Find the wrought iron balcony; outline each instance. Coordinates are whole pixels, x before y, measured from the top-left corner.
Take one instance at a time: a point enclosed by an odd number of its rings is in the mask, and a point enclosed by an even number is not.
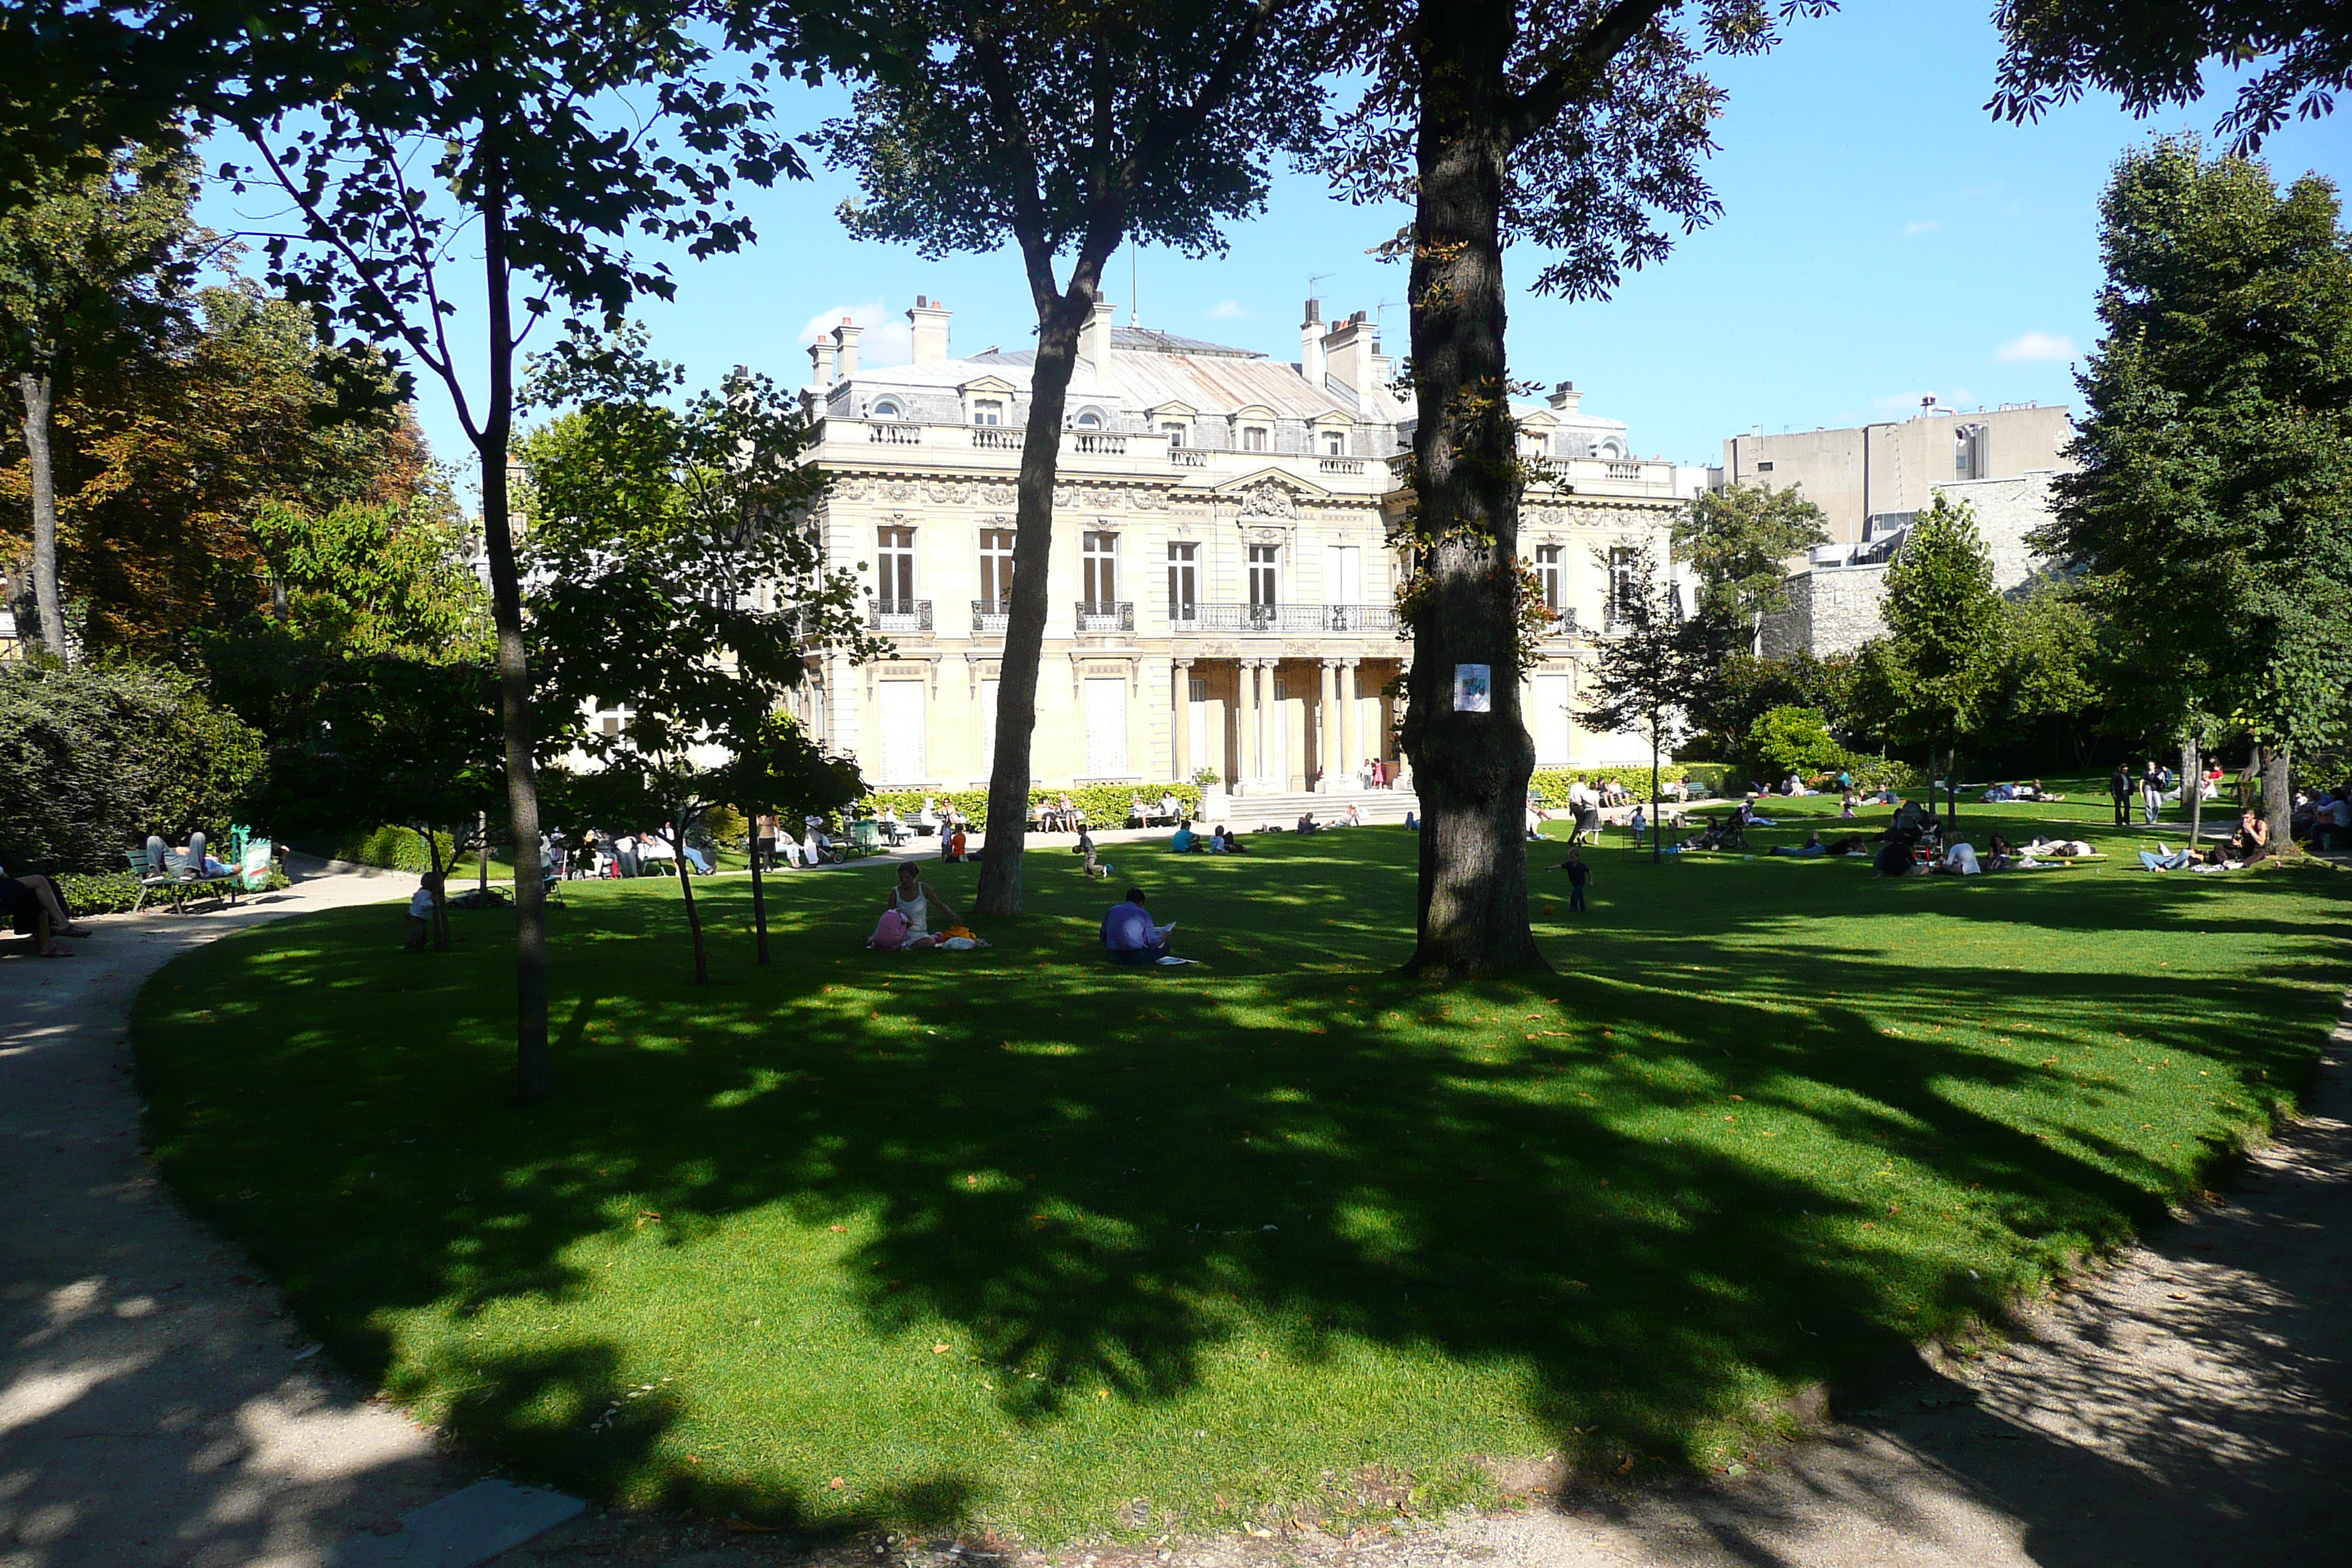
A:
[[[1083,633],[1132,632],[1134,628],[1133,603],[1129,602],[1079,602],[1076,605],[1076,631]]]
[[[1009,622],[1009,602],[977,600],[971,602],[973,636],[1001,636],[1006,632]]]
[[[934,628],[932,602],[926,599],[894,600],[868,597],[868,630],[890,633],[931,633]]]
[[[1396,630],[1396,614],[1392,605],[1192,605],[1192,619],[1175,618],[1172,627],[1179,632],[1289,634],[1293,635],[1388,633]]]
[[[1548,609],[1544,635],[1555,637],[1573,637],[1580,634],[1577,612],[1573,607]]]

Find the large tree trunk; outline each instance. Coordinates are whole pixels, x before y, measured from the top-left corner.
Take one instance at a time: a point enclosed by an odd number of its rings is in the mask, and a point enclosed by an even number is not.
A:
[[[1454,977],[1544,965],[1529,926],[1523,810],[1535,750],[1521,719],[1515,559],[1520,479],[1508,399],[1499,216],[1508,144],[1507,60],[1513,36],[1513,6],[1480,0],[1418,35],[1421,116],[1416,152],[1418,184],[1409,296],[1417,423],[1413,449],[1417,568],[1424,576],[1412,614],[1414,641],[1402,736],[1422,805],[1417,946],[1406,972]],[[1486,668],[1491,697],[1487,712],[1456,710],[1456,675],[1465,665]]]
[[[1023,906],[1023,865],[1032,774],[1032,749],[1042,645],[1050,611],[1049,563],[1060,436],[1081,331],[1092,308],[1096,288],[1083,260],[1068,291],[1051,297],[1050,308],[1042,309],[1016,500],[1013,575],[999,679],[997,726],[976,912],[992,916],[1017,916]]]
[[[519,574],[509,513],[508,463],[513,413],[512,358],[515,351],[501,193],[493,191],[484,231],[489,332],[490,395],[477,442],[480,460],[484,534],[497,642],[497,669],[510,818],[516,847],[517,1096],[525,1104],[544,1100],[550,1090],[544,887],[537,848],[541,838],[530,708],[530,681],[522,618]]]
[[[51,433],[54,404],[54,380],[49,374],[25,371],[18,382],[26,408],[23,429],[30,469],[33,529],[33,574],[37,612],[42,643],[52,657],[63,663],[68,652],[62,609],[58,544],[58,521]]]
[[[2291,750],[2284,746],[2265,743],[2262,750],[2262,815],[2268,830],[2268,842],[2273,854],[2291,853],[2292,797],[2291,785]]]

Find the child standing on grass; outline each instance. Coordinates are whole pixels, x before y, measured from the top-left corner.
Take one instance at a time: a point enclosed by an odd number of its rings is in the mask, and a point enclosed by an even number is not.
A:
[[[431,944],[436,895],[444,882],[440,873],[427,872],[421,877],[418,888],[413,894],[405,918],[404,951],[425,952]]]
[[[1587,910],[1586,890],[1591,872],[1591,867],[1581,859],[1580,850],[1572,847],[1569,852],[1568,858],[1558,868],[1567,872],[1570,879],[1570,890],[1569,907],[1570,913]]]

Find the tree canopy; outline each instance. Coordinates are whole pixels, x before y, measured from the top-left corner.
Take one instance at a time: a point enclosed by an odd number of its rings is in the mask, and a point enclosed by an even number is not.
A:
[[[2082,468],[2057,479],[2058,514],[2038,542],[2084,573],[2084,593],[2112,626],[2134,685],[2164,709],[2165,729],[2218,720],[2271,746],[2302,750],[2340,740],[2352,715],[2352,255],[2333,187],[2311,175],[2281,191],[2260,163],[2238,157],[2206,158],[2192,141],[2168,138],[2124,158],[2101,206],[2107,283],[2099,299],[2104,336],[2077,379],[2088,405],[2074,450]]]
[[[1738,485],[1699,493],[1672,528],[1675,554],[1697,570],[1707,601],[1739,626],[1755,627],[1764,614],[1786,607],[1788,563],[1812,547],[1827,543],[1826,514],[1794,486],[1777,490]]]

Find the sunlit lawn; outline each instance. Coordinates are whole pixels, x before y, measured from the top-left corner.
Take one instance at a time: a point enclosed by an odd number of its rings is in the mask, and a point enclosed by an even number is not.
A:
[[[460,913],[457,952],[400,953],[396,909],[352,910],[283,922],[205,948],[158,978],[137,1020],[152,1140],[184,1197],[271,1270],[332,1354],[526,1475],[610,1499],[686,1503],[816,1528],[876,1521],[994,1526],[1035,1540],[1213,1529],[1296,1505],[1341,1510],[1405,1473],[1433,1500],[1476,1492],[1475,1457],[1569,1451],[1602,1464],[1718,1463],[1770,1437],[1791,1390],[1872,1365],[1910,1338],[1965,1324],[2076,1253],[2149,1223],[2302,1080],[2342,994],[2347,877],[2319,869],[2203,879],[2107,867],[1968,879],[1874,880],[1864,863],[1599,858],[1590,914],[1565,917],[1565,879],[1537,873],[1553,980],[1440,993],[1387,976],[1409,950],[1412,839],[1397,829],[1257,838],[1238,860],[1113,848],[1206,969],[1113,973],[1096,961],[1094,926],[1110,896],[1058,851],[1032,857],[1029,915],[980,954],[877,957],[861,951],[884,880],[878,869],[782,875],[771,882],[777,963],[752,965],[743,878],[698,884],[714,938],[714,984],[693,987],[674,881],[574,885],[553,920],[557,1100],[530,1112],[506,1104],[512,983],[499,915]],[[933,882],[961,902],[977,868],[931,866]],[[2143,833],[2068,826],[2127,853]]]

